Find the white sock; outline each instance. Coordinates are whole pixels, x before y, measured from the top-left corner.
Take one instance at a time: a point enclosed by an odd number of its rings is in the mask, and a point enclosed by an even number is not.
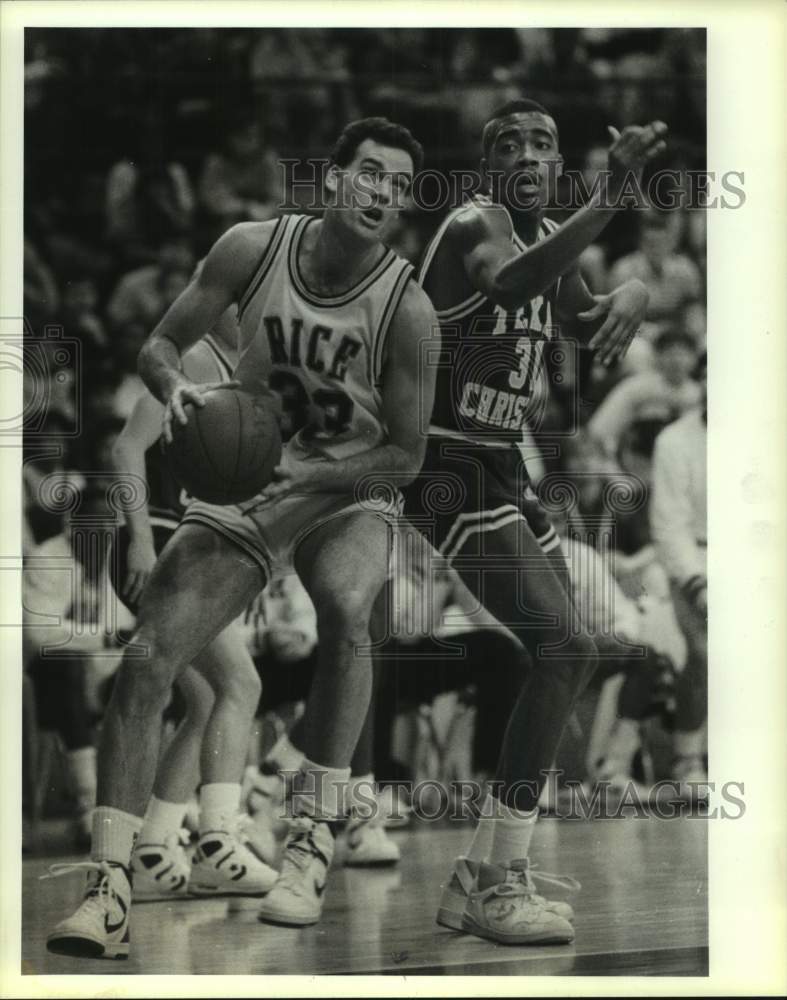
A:
[[[68,773],[79,811],[83,813],[88,812],[94,808],[96,804],[97,772],[96,765],[96,749],[92,745],[74,750],[69,751],[66,758]]]
[[[333,768],[313,762],[304,758],[294,782],[294,789],[292,798],[295,815],[304,815],[327,820],[339,818],[344,815],[345,795],[350,776],[350,768]]]
[[[493,829],[491,848],[488,859],[491,863],[507,865],[512,860],[523,859],[527,857],[538,814],[538,808],[528,812],[516,811],[495,799],[494,804],[498,814],[491,822]]]
[[[139,840],[139,844],[163,844],[169,835],[176,834],[180,831],[187,809],[187,803],[172,803],[152,796],[145,817]]]
[[[240,797],[240,783],[209,783],[201,786],[199,796],[200,810],[199,829],[200,835],[210,831],[228,831],[239,811]]]
[[[377,803],[375,781],[373,772],[361,775],[351,775],[348,783],[344,810],[348,813],[352,811],[356,816],[366,819],[375,816],[379,808]]]
[[[279,770],[288,771],[297,771],[305,760],[305,754],[291,743],[286,733],[277,740],[265,759]]]
[[[487,793],[482,801],[480,813],[474,835],[466,856],[475,861],[487,861],[492,847],[493,829],[497,800]]]
[[[92,824],[92,838],[91,859],[95,861],[108,861],[118,863],[128,867],[135,842],[143,824],[142,818],[114,808],[105,806],[99,806],[94,809]]]

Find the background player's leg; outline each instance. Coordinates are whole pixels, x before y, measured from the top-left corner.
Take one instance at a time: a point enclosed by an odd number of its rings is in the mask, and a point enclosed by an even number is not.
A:
[[[183,700],[185,712],[169,744],[160,759],[155,779],[153,793],[156,799],[172,803],[186,803],[194,793],[200,779],[200,750],[206,725],[212,711],[214,702],[213,692],[207,681],[193,668],[188,668],[180,674],[176,682]]]
[[[260,697],[261,683],[252,659],[237,628],[232,623],[197,657],[195,664],[211,686],[215,696],[215,703],[206,726],[201,751],[201,775],[203,783],[239,782],[243,771],[251,728]]]

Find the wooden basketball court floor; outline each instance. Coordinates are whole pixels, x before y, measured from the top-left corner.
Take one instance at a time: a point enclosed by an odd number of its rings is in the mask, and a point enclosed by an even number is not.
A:
[[[442,883],[447,878],[453,857],[466,848],[472,830],[467,823],[421,823],[390,833],[400,844],[403,860],[393,869],[334,868],[329,879],[322,922],[307,929],[288,929],[257,922],[257,900],[185,900],[175,903],[137,903],[132,916],[132,952],[128,961],[95,961],[49,955],[44,942],[50,928],[79,902],[81,875],[38,881],[51,861],[69,860],[61,856],[28,859],[23,866],[22,973],[32,974],[174,974],[567,975],[708,975],[707,821],[699,816],[667,820],[648,816],[585,821],[544,818],[537,826],[531,856],[544,871],[572,875],[582,881],[582,891],[570,899],[576,911],[576,940],[571,946],[505,947],[438,927],[434,919]]]

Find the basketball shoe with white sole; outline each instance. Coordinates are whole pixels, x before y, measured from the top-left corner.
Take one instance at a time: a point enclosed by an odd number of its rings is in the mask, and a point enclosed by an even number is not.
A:
[[[53,864],[48,873],[41,878],[57,877],[76,871],[85,871],[88,877],[85,895],[81,904],[71,916],[59,922],[47,938],[47,948],[50,952],[76,957],[124,959],[128,957],[130,944],[129,917],[132,891],[130,874],[122,865],[101,861]]]
[[[470,895],[474,890],[481,866],[492,867],[505,871],[501,866],[493,866],[464,857],[460,857],[455,860],[454,869],[441,897],[437,917],[437,923],[450,929],[460,931],[464,929],[463,920]],[[528,858],[510,862],[508,871],[514,881],[520,882],[530,895],[536,905],[541,906],[563,921],[572,921],[574,916],[573,908],[566,901],[548,900],[536,893],[535,878],[563,889],[575,892],[581,888],[580,883],[571,877],[554,875],[532,868]]]
[[[264,899],[258,914],[259,921],[292,926],[306,926],[318,922],[321,915],[328,870],[332,861],[335,843],[333,834],[327,822],[317,821],[307,817],[298,816],[293,820],[285,848],[280,875],[276,884]]]
[[[278,873],[255,854],[245,842],[242,834],[236,829],[229,831],[210,831],[201,835],[194,854],[188,888],[189,894],[202,897],[245,896],[260,896],[268,892],[277,881]]]
[[[135,901],[142,902],[163,901],[173,899],[189,898],[188,884],[193,866],[185,849],[189,842],[188,830],[171,833],[162,844],[147,843],[136,845],[131,858],[131,867],[133,878],[133,897]]]
[[[401,853],[399,847],[386,832],[384,826],[384,816],[377,815],[370,818],[355,816],[350,819],[346,828],[346,846],[344,862],[346,866],[379,866],[395,864],[401,859]]]

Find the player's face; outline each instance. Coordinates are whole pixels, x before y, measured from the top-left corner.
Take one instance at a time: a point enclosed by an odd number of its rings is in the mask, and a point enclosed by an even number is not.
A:
[[[501,121],[483,166],[489,176],[494,200],[520,212],[543,207],[548,200],[551,180],[556,175],[562,161],[559,153],[556,127],[549,116],[533,112],[519,112],[511,115]]]
[[[336,171],[336,203],[342,223],[369,242],[382,240],[407,201],[413,177],[413,160],[405,150],[383,145],[372,139],[366,139],[360,143],[352,160],[347,166]]]

